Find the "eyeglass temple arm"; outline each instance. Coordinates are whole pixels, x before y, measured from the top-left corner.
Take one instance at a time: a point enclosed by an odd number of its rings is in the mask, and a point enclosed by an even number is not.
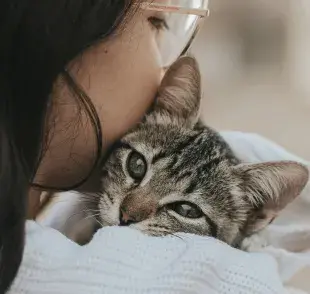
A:
[[[149,10],[166,12],[173,13],[186,14],[190,14],[202,17],[205,17],[209,16],[209,11],[208,9],[190,8],[183,7],[171,5],[167,5],[156,3],[144,2],[140,4],[142,9]]]

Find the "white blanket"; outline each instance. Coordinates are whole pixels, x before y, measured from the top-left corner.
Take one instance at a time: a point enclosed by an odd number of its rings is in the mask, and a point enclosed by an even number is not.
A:
[[[37,224],[29,222],[27,226],[27,243],[22,266],[11,293],[29,293],[33,294],[54,293],[72,293],[76,294],[103,293],[111,294],[120,293],[174,294],[179,293],[220,293],[224,294],[233,293],[247,294],[251,293],[268,294],[285,293],[278,273],[276,261],[267,255],[257,253],[249,254],[231,248],[227,245],[211,239],[181,234],[179,239],[175,237],[157,238],[148,237],[137,231],[126,228],[105,228],[98,232],[95,238],[89,245],[82,247],[73,243],[54,230],[41,227]]]
[[[261,251],[275,258],[278,264],[278,271],[282,281],[286,285],[290,285],[299,290],[297,293],[310,293],[310,180],[302,194],[290,205],[284,210],[274,223],[261,233],[257,246],[253,246],[252,250],[257,251]],[[222,134],[225,139],[230,145],[239,158],[247,162],[254,162],[285,160],[292,160],[300,162],[309,166],[308,162],[290,153],[286,150],[278,145],[256,134],[247,134],[239,132],[223,132]],[[266,247],[260,248],[263,243]]]
[[[27,222],[26,243],[23,263],[10,293],[56,293],[106,293],[110,294],[117,293],[224,293],[259,293],[263,294],[276,293],[310,293],[309,274],[310,266],[310,191],[307,187],[302,196],[284,212],[279,219],[257,238],[257,246],[251,249],[263,251],[259,253],[247,253],[236,250],[220,242],[210,238],[181,234],[177,237],[154,238],[143,235],[139,232],[126,228],[104,228],[99,231],[89,245],[82,247],[75,244],[56,231],[32,222]],[[272,160],[296,160],[305,162],[271,142],[256,135],[227,132],[222,134],[238,155],[246,161],[253,162]],[[268,247],[260,248],[261,243],[266,243]]]

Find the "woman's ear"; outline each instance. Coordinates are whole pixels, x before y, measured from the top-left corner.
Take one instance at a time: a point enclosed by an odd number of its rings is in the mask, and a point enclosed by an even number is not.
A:
[[[196,123],[198,119],[201,99],[201,80],[199,68],[197,62],[194,58],[186,56],[180,58],[167,70],[165,74],[158,92],[158,96],[153,111],[168,116],[175,121],[192,125]]]

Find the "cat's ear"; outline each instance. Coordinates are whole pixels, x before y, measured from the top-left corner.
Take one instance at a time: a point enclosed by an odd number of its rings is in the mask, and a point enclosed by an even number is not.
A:
[[[279,212],[294,200],[302,191],[308,182],[309,176],[309,172],[307,167],[297,162],[286,162],[272,162],[256,164],[242,165],[236,167],[236,170],[242,179],[244,191],[251,207],[251,211],[247,223],[244,233],[250,235],[259,231],[272,222]]]
[[[154,106],[154,111],[164,113],[177,120],[191,124],[195,124],[198,120],[201,96],[201,80],[199,68],[196,60],[191,57],[185,56],[180,58],[170,66],[165,75],[159,88],[157,99]]]

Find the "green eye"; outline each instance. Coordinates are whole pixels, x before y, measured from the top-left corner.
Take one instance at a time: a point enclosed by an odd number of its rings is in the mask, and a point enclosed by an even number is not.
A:
[[[203,216],[203,212],[195,205],[191,203],[187,202],[177,202],[179,203],[174,203],[169,205],[168,208],[174,211],[178,214],[183,217],[194,219],[197,219],[202,217]]]
[[[127,161],[127,170],[130,176],[131,177],[135,180],[138,181],[142,181],[146,173],[147,169],[147,164],[145,159],[144,156],[137,152],[136,151],[132,151],[129,155]]]

